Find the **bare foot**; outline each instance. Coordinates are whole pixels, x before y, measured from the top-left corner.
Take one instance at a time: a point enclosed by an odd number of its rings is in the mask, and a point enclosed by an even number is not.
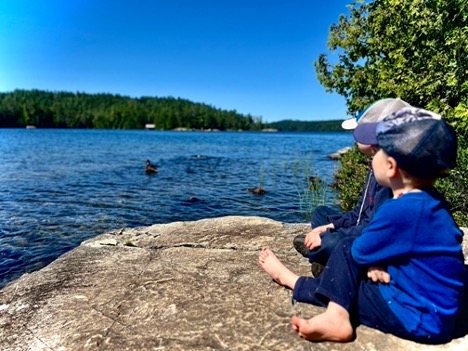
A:
[[[299,336],[310,341],[325,341],[348,342],[353,340],[354,336],[354,331],[349,319],[349,313],[342,307],[332,302],[331,301],[325,312],[310,319],[305,319],[294,316],[291,319],[292,326]]]
[[[265,271],[269,275],[271,276],[274,281],[283,286],[293,289],[299,277],[287,268],[282,264],[274,253],[267,247],[264,247],[260,253],[258,261],[260,265]]]

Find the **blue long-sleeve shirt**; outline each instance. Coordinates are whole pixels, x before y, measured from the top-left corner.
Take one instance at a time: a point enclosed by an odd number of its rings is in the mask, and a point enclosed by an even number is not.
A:
[[[420,336],[447,337],[451,334],[459,308],[463,285],[464,263],[461,244],[463,235],[446,208],[443,200],[437,192],[432,189],[428,191],[408,193],[399,198],[389,200],[382,205],[360,237],[353,242],[352,255],[357,263],[364,266],[381,265],[386,267],[391,279],[389,284],[379,284],[380,292],[393,312],[410,333]]]

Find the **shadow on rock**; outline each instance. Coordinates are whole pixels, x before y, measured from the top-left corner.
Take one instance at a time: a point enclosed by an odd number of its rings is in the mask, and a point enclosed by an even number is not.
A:
[[[460,315],[458,318],[456,325],[455,333],[454,337],[455,339],[463,337],[468,334],[468,265],[465,265],[465,291],[463,295],[463,299],[462,304]]]

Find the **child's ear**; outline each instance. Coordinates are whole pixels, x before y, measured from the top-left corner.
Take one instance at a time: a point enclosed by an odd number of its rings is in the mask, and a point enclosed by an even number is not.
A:
[[[393,157],[389,156],[387,159],[387,175],[390,179],[394,178],[399,174],[398,169],[399,169],[396,161]]]

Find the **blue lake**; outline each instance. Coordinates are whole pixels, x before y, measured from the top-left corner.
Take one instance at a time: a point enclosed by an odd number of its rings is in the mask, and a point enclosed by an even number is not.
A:
[[[40,269],[65,252],[77,246],[84,240],[117,228],[142,226],[177,221],[188,221],[230,215],[252,215],[266,217],[284,222],[306,222],[312,208],[321,202],[329,204],[336,202],[336,195],[329,186],[320,186],[318,191],[308,192],[308,176],[316,176],[330,184],[340,163],[329,160],[326,156],[344,147],[354,145],[351,133],[318,133],[182,132],[87,130],[0,129],[0,287],[24,273]],[[153,176],[144,173],[144,165],[147,158],[158,166],[159,172]],[[262,186],[268,192],[264,195],[254,195],[246,189]]]

